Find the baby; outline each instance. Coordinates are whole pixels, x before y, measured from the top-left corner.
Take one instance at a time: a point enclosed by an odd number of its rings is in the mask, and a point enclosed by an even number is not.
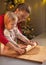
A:
[[[10,12],[7,12],[6,16],[4,18],[4,23],[5,27],[4,32],[5,37],[11,42],[17,46],[18,46],[17,41],[17,33],[16,35],[17,31],[16,28],[15,28],[17,24],[18,19],[17,16],[18,15],[16,15],[12,12],[8,11]]]

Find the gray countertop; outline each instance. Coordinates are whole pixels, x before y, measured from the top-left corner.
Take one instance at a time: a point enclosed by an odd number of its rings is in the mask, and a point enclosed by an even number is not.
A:
[[[33,62],[22,60],[12,58],[4,57],[0,57],[0,65],[42,65],[42,64],[34,62]]]
[[[17,59],[5,57],[0,56],[0,65],[46,65],[46,62],[42,63],[43,64],[39,63],[28,61]],[[45,46],[46,44],[46,33],[44,33],[40,35],[33,39],[32,40],[36,41],[40,44],[39,45]]]
[[[39,45],[44,46],[46,46],[46,32],[44,33],[43,33],[39,35],[33,39],[31,40],[37,41]]]

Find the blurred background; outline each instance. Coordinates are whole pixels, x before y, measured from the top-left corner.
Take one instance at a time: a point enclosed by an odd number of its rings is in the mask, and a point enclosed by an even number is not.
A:
[[[22,33],[30,39],[34,38],[34,37],[38,36],[38,35],[43,33],[46,32],[46,0],[0,0],[0,15],[5,14],[5,12],[9,10],[12,11],[15,9],[18,4],[23,3],[27,4],[29,7],[30,11],[30,15],[28,19],[27,19],[25,23],[21,23],[20,25],[22,30]],[[25,24],[25,25],[24,26],[24,24]]]

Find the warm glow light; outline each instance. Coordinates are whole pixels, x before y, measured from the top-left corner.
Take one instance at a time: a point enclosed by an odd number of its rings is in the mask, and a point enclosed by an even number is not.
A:
[[[15,3],[24,3],[26,1],[24,0],[14,0]]]
[[[14,5],[10,5],[10,9],[14,8]]]
[[[43,0],[41,4],[43,5],[46,4],[46,0]]]
[[[42,0],[44,1],[41,3],[45,4],[46,2],[46,0]]]
[[[28,17],[28,21],[32,20],[30,18],[30,17]]]
[[[46,4],[46,0],[42,0],[40,4],[42,6],[44,6]]]

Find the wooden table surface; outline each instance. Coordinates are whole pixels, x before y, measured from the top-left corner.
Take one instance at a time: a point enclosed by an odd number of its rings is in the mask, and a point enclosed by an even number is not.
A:
[[[17,58],[29,60],[28,59],[32,61],[33,60],[33,61],[42,62],[46,61],[46,44],[45,43],[46,43],[46,33],[45,34],[42,34],[35,38],[34,40],[35,40],[42,43],[39,43],[40,46],[38,46],[35,49],[32,49],[32,50],[24,55],[18,56]],[[15,57],[16,58],[14,53],[14,51],[13,52],[10,52],[8,56],[10,55],[11,56]],[[34,64],[34,65],[36,65],[36,63],[32,63],[32,65]],[[14,54],[14,56],[10,54],[13,53]],[[7,52],[8,53],[9,51],[12,51],[12,50],[10,50]],[[37,65],[39,65],[38,63]],[[11,62],[12,63],[13,61]],[[6,55],[7,56],[7,54]],[[15,59],[15,60],[17,60]],[[10,61],[9,62],[10,63]],[[43,41],[43,42],[42,41]],[[28,56],[27,56],[28,55]]]
[[[16,55],[18,54],[14,51],[10,49],[11,50],[6,50],[5,52],[5,49],[2,55],[5,56],[15,58],[26,60],[31,61],[39,62],[43,63],[46,59],[46,46],[36,46],[35,48],[26,53],[22,55]]]

